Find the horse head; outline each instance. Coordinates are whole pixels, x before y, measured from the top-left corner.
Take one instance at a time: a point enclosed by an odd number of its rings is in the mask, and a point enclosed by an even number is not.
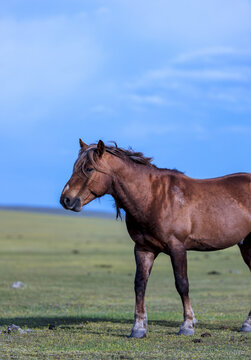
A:
[[[105,146],[102,140],[99,140],[98,144],[86,145],[80,138],[80,150],[78,158],[74,164],[72,176],[66,184],[62,192],[60,199],[61,205],[66,209],[77,212],[81,211],[81,208],[96,198],[100,197],[108,193],[111,186],[112,179],[109,173],[109,165],[107,160],[111,155],[105,151]]]

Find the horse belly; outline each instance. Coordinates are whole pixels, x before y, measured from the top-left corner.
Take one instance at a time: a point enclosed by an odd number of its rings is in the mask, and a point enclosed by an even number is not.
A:
[[[214,251],[224,249],[235,245],[240,242],[243,238],[227,239],[222,240],[217,238],[213,238],[189,236],[185,241],[185,246],[186,250],[207,251]]]
[[[194,220],[192,230],[185,241],[186,250],[193,250],[210,251],[222,249],[230,247],[238,243],[251,232],[251,214],[239,208],[233,208],[235,209],[224,210],[220,212],[208,212],[205,218],[201,219],[198,215],[197,220]]]

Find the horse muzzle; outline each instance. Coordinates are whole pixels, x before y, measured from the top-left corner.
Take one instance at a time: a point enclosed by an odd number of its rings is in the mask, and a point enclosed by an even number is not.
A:
[[[71,210],[76,212],[80,212],[82,207],[81,206],[81,201],[79,197],[76,197],[72,198],[67,196],[63,196],[60,198],[60,202],[63,207],[68,210]]]

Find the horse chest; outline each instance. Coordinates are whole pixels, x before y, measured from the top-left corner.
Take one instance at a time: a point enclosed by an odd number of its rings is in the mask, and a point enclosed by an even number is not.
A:
[[[127,229],[129,234],[131,238],[135,243],[136,244],[142,247],[149,249],[155,249],[159,251],[162,251],[165,247],[165,243],[161,240],[163,236],[160,236],[160,231],[157,226],[142,223],[140,224],[138,223],[127,215],[126,220]]]

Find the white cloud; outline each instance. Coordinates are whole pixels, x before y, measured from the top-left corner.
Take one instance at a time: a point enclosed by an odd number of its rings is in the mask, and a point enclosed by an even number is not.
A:
[[[245,69],[238,69],[234,68],[226,69],[210,69],[210,68],[195,70],[185,69],[181,70],[169,67],[150,71],[145,75],[146,80],[164,80],[172,78],[177,79],[181,79],[185,80],[185,79],[197,81],[217,81],[221,80],[232,81],[248,81],[250,78],[251,72],[249,68]]]
[[[133,94],[128,96],[129,100],[130,100],[138,104],[147,104],[159,106],[166,104],[165,99],[160,96],[156,95],[141,95]]]
[[[209,104],[215,102],[223,107],[230,109],[228,104],[231,104],[231,110],[249,110],[251,107],[250,93],[251,79],[251,67],[250,63],[251,57],[251,52],[231,47],[215,47],[213,48],[203,48],[188,52],[179,54],[174,58],[169,60],[166,66],[154,69],[148,70],[143,74],[127,85],[128,90],[133,92],[133,99],[141,98],[140,92],[156,92],[161,99],[164,99],[163,104],[174,104],[182,106],[187,100],[200,99],[205,103]]]
[[[81,84],[88,83],[90,79],[97,71],[103,60],[102,52],[96,41],[90,34],[87,29],[85,14],[81,13],[80,15],[71,17],[60,16],[36,20],[27,20],[0,19],[0,80],[1,84],[0,97],[0,106],[8,113],[15,109],[16,110],[26,102],[31,109],[34,103],[41,108],[41,113],[51,103],[55,103],[62,97],[66,97],[74,91],[76,91]]]
[[[168,0],[144,1],[121,0],[109,2],[109,9],[104,2],[97,2],[86,10],[84,5],[77,14],[46,17],[27,17],[22,20],[0,19],[0,79],[1,83],[0,96],[1,111],[15,122],[21,115],[24,120],[48,117],[51,109],[69,104],[77,103],[83,119],[86,113],[110,115],[122,110],[142,110],[151,108],[155,111],[167,111],[167,106],[175,106],[180,109],[185,104],[188,108],[190,100],[200,100],[210,105],[213,101],[223,104],[229,103],[241,107],[248,105],[247,87],[251,84],[251,44],[250,3],[245,0],[233,0],[218,2],[214,0],[201,2],[197,0],[172,2]],[[87,99],[87,106],[82,104],[82,98]],[[229,91],[230,88],[238,87],[238,91]],[[24,103],[27,111],[23,113]]]
[[[109,14],[110,14],[110,9],[107,7],[102,6],[104,7],[99,7],[96,12],[97,12],[98,15],[105,16]]]
[[[97,104],[99,105],[96,105],[90,108],[90,110],[92,113],[103,114],[113,114],[114,112],[114,110],[112,108],[102,104]]]
[[[251,132],[251,126],[249,125],[232,125],[234,126],[229,126],[224,129],[224,131],[228,131],[234,133],[243,134],[247,135],[245,134],[250,134]]]
[[[200,124],[196,123],[190,123],[189,125],[186,123],[177,123],[173,122],[168,118],[164,123],[158,122],[157,126],[154,121],[150,122],[140,121],[134,121],[127,124],[123,130],[123,134],[131,137],[139,138],[146,138],[151,136],[155,136],[176,135],[176,134],[183,135],[192,135],[198,138],[203,138],[208,135],[208,130]]]
[[[251,49],[250,51],[231,47],[223,46],[219,46],[215,47],[203,48],[196,50],[180,54],[175,58],[173,59],[172,63],[177,64],[181,64],[188,63],[196,61],[196,62],[200,61],[207,62],[215,62],[216,58],[219,58],[224,56],[233,57],[247,56],[251,57]]]
[[[251,28],[251,4],[249,0],[224,0],[220,1],[214,0],[207,1],[193,0],[178,0],[174,1],[170,0],[140,0],[136,1],[130,0],[121,0],[118,4],[118,8],[124,16],[119,18],[124,23],[130,21],[130,29],[139,36],[149,39],[153,39],[158,42],[163,42],[169,44],[169,47],[184,48],[218,45],[229,43],[242,44],[249,44]]]

